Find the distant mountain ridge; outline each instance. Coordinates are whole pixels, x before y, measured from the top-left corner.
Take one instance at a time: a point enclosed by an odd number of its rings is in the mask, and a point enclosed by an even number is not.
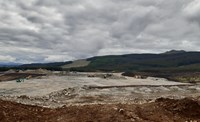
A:
[[[158,54],[133,54],[117,55],[97,56],[90,58],[85,59],[83,60],[84,62],[80,62],[73,63],[73,61],[52,63],[36,64],[28,64],[22,65],[19,67],[24,68],[47,68],[51,67],[52,68],[56,68],[61,70],[90,71],[125,71],[129,70],[134,71],[155,70],[160,69],[165,70],[169,69],[176,70],[195,70],[200,71],[200,52],[188,52],[181,50],[172,50],[164,53]],[[86,64],[88,65],[81,65],[79,64],[84,64],[82,63]],[[86,61],[90,62],[88,63],[84,63]]]
[[[71,62],[73,61],[69,61],[65,62],[59,62],[45,63],[39,63],[25,64],[19,66],[19,68],[26,69],[36,69],[41,68],[48,69],[52,70],[51,69],[61,70],[62,68],[61,67],[65,65],[73,63]]]
[[[17,63],[9,62],[5,63],[7,62],[0,62],[0,67],[5,67],[18,66],[23,65],[21,63]]]
[[[167,51],[164,53],[162,54],[175,54],[182,53],[186,53],[186,51],[182,50],[169,50],[171,51]]]

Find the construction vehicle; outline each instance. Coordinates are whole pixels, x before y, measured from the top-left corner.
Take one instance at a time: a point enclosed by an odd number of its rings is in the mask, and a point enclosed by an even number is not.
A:
[[[20,79],[16,79],[16,81],[17,83],[24,82],[25,78],[18,78]]]

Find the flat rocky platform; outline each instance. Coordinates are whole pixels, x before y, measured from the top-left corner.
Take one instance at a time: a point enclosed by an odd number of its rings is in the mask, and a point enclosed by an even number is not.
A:
[[[112,75],[104,73],[72,73],[61,75],[57,73],[52,74],[36,78],[32,78],[19,83],[14,80],[4,82],[0,82],[0,99],[12,101],[15,101],[19,103],[35,105],[53,108],[60,107],[64,105],[70,106],[71,105],[80,105],[97,104],[101,104],[134,103],[138,104],[145,103],[151,101],[156,101],[154,100],[161,97],[168,98],[179,99],[187,97],[196,97],[200,96],[200,85],[196,84],[184,83],[169,81],[165,79],[159,78],[150,77],[146,79],[138,79],[130,77],[124,77],[117,73],[113,73]]]

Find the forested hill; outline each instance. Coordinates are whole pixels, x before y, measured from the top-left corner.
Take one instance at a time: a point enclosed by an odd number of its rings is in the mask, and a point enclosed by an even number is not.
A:
[[[133,71],[154,70],[161,70],[159,69],[166,70],[170,69],[177,70],[199,70],[200,72],[200,52],[194,52],[176,51],[172,50],[165,53],[159,54],[134,54],[106,56],[95,57],[86,59],[90,61],[90,64],[84,67],[79,68],[75,68],[78,70],[89,71],[99,71],[97,70],[104,71],[125,71],[129,70]]]
[[[61,62],[47,63],[26,64],[18,66],[17,68],[20,69],[44,68],[54,70],[60,70],[91,71],[135,71],[156,70],[183,70],[183,71],[187,70],[191,70],[200,71],[200,52],[193,52],[179,51],[173,50],[165,53],[157,54],[134,54],[118,55],[98,56],[82,60],[76,61]]]

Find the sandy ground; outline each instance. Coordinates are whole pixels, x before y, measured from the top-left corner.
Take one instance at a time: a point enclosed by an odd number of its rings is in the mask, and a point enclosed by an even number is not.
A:
[[[155,100],[155,99],[160,97],[180,99],[186,97],[193,97],[200,96],[200,85],[196,84],[191,84],[175,82],[160,78],[156,78],[150,77],[146,79],[137,79],[129,77],[122,77],[119,73],[115,73],[112,77],[107,78],[97,77],[89,77],[87,76],[95,73],[73,73],[62,76],[56,75],[43,76],[39,79],[33,79],[25,80],[24,82],[18,83],[14,80],[5,82],[0,82],[0,99],[12,101],[16,101],[20,103],[36,105],[55,108],[64,105],[82,105],[89,104],[126,103],[144,103]]]
[[[137,79],[129,77],[123,77],[118,73],[116,73],[110,77],[103,78],[105,74],[99,73],[72,73],[63,75],[58,72],[54,72],[54,74],[37,78],[34,78],[18,83],[14,80],[4,82],[0,82],[0,121],[5,122],[60,122],[128,122],[179,122],[196,122],[200,121],[200,84],[192,84],[175,82],[160,78],[156,78],[150,77],[146,79]],[[96,76],[94,77],[88,77],[88,75]]]
[[[129,77],[121,77],[113,79],[105,79],[97,77],[87,77],[87,75],[79,76],[60,76],[55,75],[51,76],[43,76],[43,78],[39,79],[33,79],[25,80],[25,82],[17,83],[14,79],[13,81],[1,82],[0,85],[0,94],[17,95],[39,96],[41,96],[46,95],[52,92],[57,91],[64,89],[77,87],[80,88],[88,86],[117,86],[136,85],[159,85],[157,86],[164,85],[185,85],[185,83],[180,83],[166,80],[166,79],[157,78],[137,79]],[[117,76],[120,74],[114,74]]]

